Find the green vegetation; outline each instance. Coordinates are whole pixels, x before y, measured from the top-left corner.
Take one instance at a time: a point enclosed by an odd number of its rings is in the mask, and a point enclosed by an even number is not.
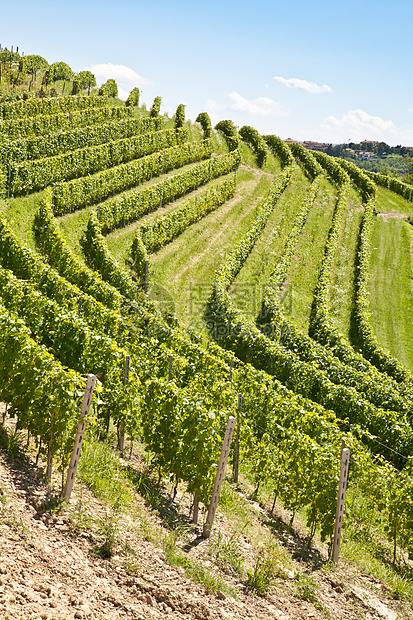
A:
[[[409,370],[413,373],[413,336],[411,319],[413,311],[412,263],[413,227],[404,219],[398,219],[390,214],[375,218],[372,233],[372,246],[370,288],[373,328],[381,343],[393,353]]]
[[[311,153],[298,144],[288,147],[275,136],[262,137],[253,127],[236,128],[231,121],[221,121],[213,131],[209,117],[202,112],[194,125],[186,120],[182,103],[173,118],[159,117],[161,98],[157,96],[149,113],[139,106],[139,91],[132,92],[126,106],[116,100],[117,86],[110,79],[97,96],[28,98],[0,104],[0,133],[14,138],[2,146],[0,237],[0,397],[18,417],[18,429],[27,429],[62,470],[66,469],[85,375],[93,371],[99,379],[93,419],[99,437],[134,440],[141,442],[150,473],[158,478],[157,485],[147,482],[147,472],[126,471],[106,442],[90,441],[83,454],[79,476],[107,508],[96,527],[99,555],[110,558],[121,537],[121,517],[135,507],[134,485],[158,502],[162,480],[170,480],[172,504],[181,488],[207,507],[227,420],[235,411],[238,394],[242,394],[241,458],[256,495],[268,488],[290,513],[290,526],[300,514],[308,529],[307,544],[317,535],[332,548],[340,445],[344,438],[351,451],[353,496],[364,500],[349,510],[349,539],[362,521],[363,534],[373,529],[387,550],[393,544],[393,566],[413,553],[413,521],[411,456],[413,444],[412,243],[410,188],[398,182],[383,189],[351,162]],[[219,508],[233,517],[234,529],[213,539],[209,551],[218,573],[183,555],[176,542],[185,536],[175,522],[161,541],[166,557],[211,592],[225,591],[224,572],[240,575],[249,590],[264,597],[283,574],[285,559],[275,541],[248,534],[254,546],[254,560],[247,565],[238,544],[242,532],[248,532],[249,510],[226,483]],[[27,62],[26,80],[57,84],[76,80],[68,66],[34,57]],[[314,580],[303,572],[297,579],[296,596],[320,606]],[[3,62],[4,85],[13,90],[12,73],[14,57]],[[93,89],[93,76],[78,76],[76,88]],[[393,589],[410,600],[411,593],[394,579]],[[28,126],[36,135],[23,138]]]

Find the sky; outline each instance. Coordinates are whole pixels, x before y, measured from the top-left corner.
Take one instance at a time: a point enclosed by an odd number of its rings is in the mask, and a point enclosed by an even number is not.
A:
[[[239,128],[248,124],[263,134],[275,134],[283,138],[339,143],[379,140],[392,145],[413,146],[413,0],[407,0],[267,0],[252,2],[229,0],[155,0],[79,1],[21,0],[17,3],[0,0],[0,45],[25,53],[42,55],[49,63],[64,61],[76,72],[86,69],[93,71],[99,85],[110,78],[116,79],[122,99],[137,85],[141,92],[141,101],[150,107],[156,95],[162,97],[161,113],[173,114],[180,103],[186,104],[186,117],[195,120],[200,111],[208,112],[214,125],[221,119],[231,119]]]

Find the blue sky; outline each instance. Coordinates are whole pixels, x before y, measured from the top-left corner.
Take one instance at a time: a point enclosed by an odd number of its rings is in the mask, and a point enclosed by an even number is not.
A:
[[[1,1],[0,43],[4,47],[19,46],[19,51],[28,54],[41,54],[48,62],[65,61],[76,71],[89,68],[96,74],[99,83],[114,77],[125,96],[136,85],[142,90],[141,100],[150,106],[155,96],[160,95],[164,104],[161,110],[172,114],[180,102],[186,104],[186,117],[194,119],[200,111],[208,111],[214,124],[229,117],[238,126],[251,125],[264,134],[274,134],[299,140],[316,140],[336,143],[369,139],[382,140],[392,145],[401,144],[413,147],[413,0],[349,0],[302,0],[246,2],[238,1],[159,0],[71,1],[20,0],[16,3]]]

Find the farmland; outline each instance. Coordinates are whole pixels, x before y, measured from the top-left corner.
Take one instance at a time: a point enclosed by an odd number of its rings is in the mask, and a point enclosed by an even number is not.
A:
[[[54,478],[67,473],[86,377],[92,372],[98,380],[90,416],[90,440],[117,444],[124,458],[125,446],[139,445],[152,476],[172,486],[173,499],[182,492],[191,498],[193,520],[197,504],[205,518],[227,421],[238,412],[239,468],[256,501],[275,503],[289,515],[290,525],[300,518],[308,546],[315,536],[328,556],[332,549],[342,442],[351,450],[351,466],[348,538],[360,527],[383,546],[383,566],[405,567],[406,584],[402,599],[413,602],[412,571],[409,558],[413,550],[413,404],[412,291],[413,188],[369,175],[350,163],[285,143],[277,136],[262,136],[251,127],[236,128],[230,120],[213,127],[206,112],[194,122],[182,118],[182,107],[172,118],[161,116],[155,103],[150,110],[103,95],[82,95],[0,103],[0,134],[2,151],[0,233],[0,399],[6,406],[4,423],[14,437],[23,432],[29,445]]]

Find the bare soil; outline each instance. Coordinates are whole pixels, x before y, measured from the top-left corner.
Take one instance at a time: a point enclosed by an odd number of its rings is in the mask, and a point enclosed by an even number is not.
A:
[[[409,216],[409,214],[404,214],[399,212],[393,211],[391,212],[381,212],[377,213],[377,217],[381,217],[385,223],[386,222],[390,220],[388,219],[407,219]]]
[[[237,620],[354,619],[358,618],[395,620],[411,618],[411,609],[389,598],[381,584],[358,572],[343,560],[333,569],[326,564],[326,551],[321,544],[306,549],[299,526],[295,532],[285,526],[289,516],[280,509],[271,522],[273,534],[283,548],[288,561],[266,597],[257,596],[246,588],[246,578],[229,573],[223,576],[236,593],[236,598],[220,591],[212,594],[186,576],[184,568],[171,566],[166,560],[165,549],[159,542],[150,542],[142,531],[167,531],[160,515],[149,508],[140,496],[136,500],[136,514],[122,514],[116,547],[112,556],[104,560],[97,552],[98,535],[96,529],[84,525],[104,518],[106,508],[81,483],[76,483],[70,505],[55,513],[49,509],[57,495],[60,479],[51,487],[45,484],[40,470],[29,452],[10,461],[4,452],[0,453],[0,620],[72,620],[76,618],[103,620],[132,619],[136,620],[159,619]],[[209,542],[200,537],[201,529],[193,525],[190,544],[180,546],[193,559],[197,558],[205,568],[215,570]],[[317,581],[317,596],[315,601],[299,599],[296,591],[300,575],[310,575]],[[246,501],[257,520],[257,529],[269,523],[269,508],[251,500],[240,490],[240,504]],[[239,547],[248,565],[252,566],[256,552],[250,536],[239,536]],[[215,531],[230,535],[234,525],[218,510]],[[171,507],[175,510],[188,509],[180,496]],[[133,456],[127,466],[134,466]]]

